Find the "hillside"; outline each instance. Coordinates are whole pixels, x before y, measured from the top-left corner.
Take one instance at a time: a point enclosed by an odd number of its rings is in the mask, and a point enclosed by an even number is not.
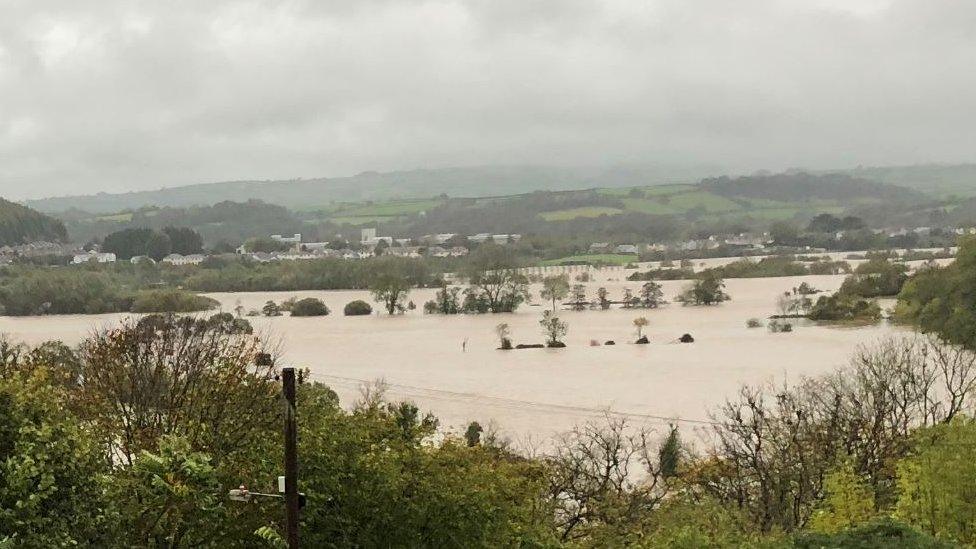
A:
[[[385,172],[366,172],[350,177],[265,181],[242,181],[201,184],[150,191],[50,198],[28,201],[26,205],[45,212],[60,212],[75,209],[101,214],[138,209],[146,206],[163,207],[182,207],[211,205],[223,201],[241,202],[256,199],[298,210],[325,208],[335,202],[361,202],[371,200],[426,198],[444,194],[454,197],[476,197],[517,194],[538,190],[566,190],[597,187],[618,187],[670,183],[690,183],[721,170],[708,167],[664,167],[646,166],[630,168],[567,168],[536,166],[492,166]]]
[[[853,210],[886,212],[882,218],[931,204],[932,200],[917,191],[855,178],[843,174],[821,175],[793,173],[777,175],[706,179],[697,184],[676,184],[594,188],[582,190],[543,191],[473,198],[434,197],[403,199],[335,202],[324,207],[295,210],[257,200],[219,203],[213,206],[142,208],[101,215],[75,210],[60,213],[75,241],[96,240],[127,226],[160,229],[169,225],[191,227],[201,233],[208,247],[222,242],[234,244],[256,235],[301,233],[308,239],[332,239],[337,234],[358,234],[358,227],[375,226],[390,233],[413,235],[447,232],[474,234],[481,232],[539,234],[587,234],[600,239],[610,234],[629,235],[651,234],[663,226],[703,229],[714,223],[765,229],[773,221],[785,220],[803,224],[820,213],[843,214]]]
[[[834,170],[824,173],[843,173],[855,177],[873,180],[901,186],[917,190],[933,196],[945,198],[950,196],[967,197],[976,196],[976,164],[945,165],[941,164],[927,164],[923,165],[879,167],[861,167],[849,170]]]
[[[67,234],[64,224],[59,220],[40,213],[27,207],[0,198],[0,245],[15,245],[39,240],[54,241],[67,241]]]

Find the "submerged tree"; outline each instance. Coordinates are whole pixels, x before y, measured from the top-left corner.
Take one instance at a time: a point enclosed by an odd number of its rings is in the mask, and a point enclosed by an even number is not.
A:
[[[659,283],[652,281],[647,282],[641,287],[639,300],[642,307],[647,308],[657,308],[664,303],[662,286]]]
[[[576,311],[581,311],[586,309],[587,305],[586,292],[585,285],[581,284],[575,284],[572,288],[572,309]]]
[[[394,260],[377,266],[378,271],[373,276],[370,282],[369,287],[375,301],[382,303],[389,315],[406,311],[406,299],[411,287],[410,281],[398,268],[398,264]]]
[[[730,300],[732,298],[724,291],[725,287],[724,280],[711,273],[707,273],[687,287],[675,300],[686,305],[711,305]]]
[[[633,320],[633,324],[636,328],[638,341],[643,337],[643,328],[647,326],[650,323],[646,317],[638,317]]]
[[[510,327],[508,323],[499,323],[495,328],[495,332],[499,340],[500,349],[508,350],[512,348],[512,343],[510,338],[511,332]]]
[[[540,293],[540,298],[551,301],[552,311],[556,312],[556,306],[558,301],[565,298],[568,294],[570,289],[568,276],[565,274],[550,276],[544,278],[542,283],[543,287]]]
[[[472,285],[465,291],[464,311],[469,312],[487,312],[498,313],[515,311],[529,296],[527,278],[517,270],[518,262],[510,248],[490,243],[482,244],[472,255],[463,271]]]
[[[542,318],[539,323],[543,331],[547,338],[546,344],[550,347],[562,347],[566,345],[561,340],[568,332],[568,324],[560,319],[550,311],[544,311]]]

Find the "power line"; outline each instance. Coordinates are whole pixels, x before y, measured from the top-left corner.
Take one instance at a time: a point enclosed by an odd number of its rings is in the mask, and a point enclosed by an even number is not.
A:
[[[471,393],[421,387],[403,384],[383,382],[388,386],[409,391],[442,395],[449,400],[485,401],[502,405],[533,409],[545,409],[556,412],[572,412],[596,415],[608,414],[619,417],[646,420],[651,420],[666,423],[679,423],[714,426],[720,426],[724,423],[714,421],[697,419],[689,419],[633,412],[617,412],[608,408],[604,409],[591,407],[547,403],[501,397],[488,396]],[[336,380],[359,385],[372,383],[371,381],[358,378],[318,373],[311,373],[310,377],[325,381],[330,380]]]

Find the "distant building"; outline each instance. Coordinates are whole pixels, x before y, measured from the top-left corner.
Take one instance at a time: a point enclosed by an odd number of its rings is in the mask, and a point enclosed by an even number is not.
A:
[[[383,236],[373,236],[368,240],[361,242],[365,245],[369,247],[374,247],[380,243],[381,241],[386,243],[387,245],[392,246],[393,244],[393,237]]]
[[[622,244],[614,247],[614,253],[621,254],[633,254],[635,255],[639,253],[638,246],[631,244]]]
[[[606,242],[598,242],[590,244],[588,251],[591,253],[603,253],[609,251],[611,247],[610,243]]]
[[[361,242],[366,243],[376,238],[376,228],[362,228],[361,231]]]
[[[289,237],[284,236],[277,234],[271,235],[271,239],[279,242],[288,244],[293,245],[297,245],[301,243],[301,234],[296,232],[293,236]]]
[[[149,264],[154,264],[157,262],[150,257],[145,255],[138,255],[140,256],[135,256],[130,259],[130,263],[135,265],[136,264],[146,263]]]
[[[199,254],[182,255],[174,253],[166,256],[162,259],[162,262],[171,265],[197,265],[203,262],[206,258],[206,256]]]
[[[91,262],[93,261],[99,263],[111,263],[116,261],[116,254],[109,252],[100,252],[91,251],[73,255],[72,264],[81,264]]]
[[[388,248],[384,251],[384,255],[390,255],[392,256],[418,258],[422,256],[420,252],[421,248],[416,246],[399,246],[397,247],[392,247]]]

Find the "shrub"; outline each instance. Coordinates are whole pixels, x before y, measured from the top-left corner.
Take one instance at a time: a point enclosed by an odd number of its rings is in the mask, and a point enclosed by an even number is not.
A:
[[[343,310],[345,316],[351,316],[370,315],[372,312],[372,306],[363,300],[356,300],[346,304]]]
[[[211,298],[190,293],[185,291],[172,289],[162,289],[145,291],[138,293],[133,300],[130,310],[135,313],[178,312],[191,312],[212,309],[219,305],[217,301]]]
[[[878,321],[881,316],[881,310],[876,302],[856,296],[839,293],[829,296],[821,296],[814,305],[808,316],[812,320],[836,321],[841,320],[855,320]]]
[[[747,328],[759,328],[763,326],[762,322],[760,319],[756,318],[751,318],[747,320],[746,324]]]
[[[774,319],[768,324],[768,328],[771,333],[785,333],[792,332],[792,324]]]
[[[327,315],[331,312],[326,305],[319,299],[310,297],[296,301],[291,307],[291,316],[307,317],[308,316],[323,316]]]

